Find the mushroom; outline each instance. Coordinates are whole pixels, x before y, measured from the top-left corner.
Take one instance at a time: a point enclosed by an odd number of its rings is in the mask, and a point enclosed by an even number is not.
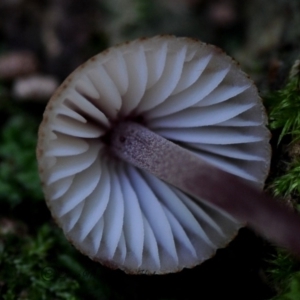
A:
[[[153,38],[135,40],[111,48],[93,57],[74,71],[62,84],[49,101],[39,131],[37,153],[40,175],[47,204],[54,218],[74,246],[92,259],[114,268],[119,268],[129,273],[154,273],[159,274],[178,271],[195,266],[212,257],[218,248],[225,247],[236,235],[243,222],[212,203],[195,199],[195,195],[160,179],[148,171],[155,165],[156,153],[150,151],[153,157],[151,162],[145,161],[146,170],[137,168],[117,154],[116,138],[121,143],[125,143],[124,130],[135,128],[147,128],[156,135],[171,141],[185,151],[216,170],[230,175],[228,180],[238,178],[261,190],[269,169],[270,159],[269,132],[266,127],[267,118],[256,88],[247,75],[241,71],[236,63],[219,49],[196,40],[171,36],[158,36]],[[172,161],[172,151],[165,159],[164,173],[174,164],[180,165],[180,161]],[[147,150],[149,141],[141,142]],[[240,201],[241,193],[231,203]],[[205,188],[205,179],[198,185]],[[211,190],[212,198],[219,193]],[[231,183],[224,180],[224,187]],[[186,171],[182,163],[183,177]],[[140,156],[137,150],[135,160]],[[157,163],[161,159],[158,154]]]

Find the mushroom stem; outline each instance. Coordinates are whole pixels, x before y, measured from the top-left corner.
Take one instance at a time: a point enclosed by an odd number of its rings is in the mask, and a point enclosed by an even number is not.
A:
[[[122,122],[115,127],[110,137],[110,147],[116,156],[135,166],[148,171],[159,178],[192,196],[196,202],[200,201],[204,201],[225,211],[241,222],[246,222],[252,228],[273,242],[288,249],[293,253],[300,257],[300,240],[299,236],[300,226],[300,217],[296,214],[245,180],[221,170],[207,163],[194,154],[167,140],[144,127],[139,124],[132,122]]]

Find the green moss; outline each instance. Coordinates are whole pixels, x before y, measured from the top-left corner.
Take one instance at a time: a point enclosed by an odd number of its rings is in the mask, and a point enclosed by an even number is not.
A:
[[[0,137],[0,198],[2,203],[5,202],[13,207],[21,203],[22,199],[28,199],[31,201],[43,200],[43,196],[41,191],[40,182],[38,177],[37,166],[35,155],[36,140],[38,123],[35,119],[24,113],[22,114],[13,115],[4,125],[1,132]]]
[[[290,197],[297,198],[300,194],[300,151],[294,151],[293,148],[299,148],[298,143],[300,139],[300,86],[299,82],[300,78],[299,72],[295,72],[295,65],[298,65],[298,59],[292,68],[291,75],[285,86],[281,89],[270,94],[267,98],[267,105],[268,103],[270,129],[277,132],[278,134],[277,146],[283,145],[286,150],[281,154],[287,158],[285,158],[283,172],[276,177],[271,185],[274,195],[287,198]]]
[[[284,87],[268,96],[267,101],[269,113],[270,129],[278,135],[277,145],[279,150],[274,159],[275,163],[276,174],[270,184],[270,188],[274,195],[285,199],[294,206],[295,209],[299,209],[300,203],[300,153],[297,149],[299,148],[300,132],[300,97],[299,72],[291,72],[292,75]],[[291,255],[282,249],[277,249],[276,253],[269,262],[270,264],[267,271],[269,278],[279,295],[272,300],[296,300],[300,299],[300,264],[298,260],[293,259]],[[280,165],[285,167],[279,168]]]
[[[289,81],[283,89],[277,91],[269,96],[268,102],[270,103],[269,119],[270,123],[271,130],[280,129],[281,131],[278,141],[279,144],[283,137],[287,135],[291,135],[294,141],[299,140],[300,136],[300,97],[299,78],[295,77],[289,80]]]
[[[275,196],[280,196],[286,198],[293,196],[292,198],[294,199],[300,195],[300,159],[298,158],[294,161],[293,161],[287,165],[288,169],[287,173],[284,174],[280,176],[274,180],[272,186],[273,192]],[[296,203],[296,207],[299,203],[299,199]]]
[[[284,250],[278,249],[276,254],[270,262],[271,264],[268,271],[270,280],[276,290],[277,290],[278,295],[271,300],[299,300],[300,296],[300,263]]]
[[[269,262],[271,267],[269,271],[270,278],[272,282],[280,287],[287,279],[293,273],[297,271],[298,271],[299,266],[300,266],[298,262],[289,255],[286,251],[281,249],[277,249],[276,254],[274,254],[272,258]]]
[[[15,233],[1,234],[0,239],[1,246],[0,253],[0,267],[2,271],[0,273],[1,291],[2,299],[8,300],[12,299],[28,299],[32,300],[51,299],[80,299],[75,296],[79,288],[78,282],[73,278],[65,274],[63,277],[54,273],[58,266],[57,260],[50,257],[51,250],[58,246],[58,244],[53,235],[53,231],[48,225],[44,225],[38,231],[36,236],[20,235]]]
[[[82,261],[83,257],[66,240],[59,229],[47,223],[39,227],[36,234],[29,234],[24,231],[24,224],[17,226],[15,220],[6,219],[8,230],[0,230],[0,299],[10,300],[21,299],[32,300],[65,299],[69,300],[90,299],[124,299],[111,289],[105,278],[106,273],[100,265],[88,260],[88,263]],[[0,219],[1,227],[5,228],[3,220]]]
[[[286,291],[281,295],[275,298],[277,300],[297,300],[299,299],[300,291],[300,272],[295,272],[291,277],[288,283],[288,286]]]

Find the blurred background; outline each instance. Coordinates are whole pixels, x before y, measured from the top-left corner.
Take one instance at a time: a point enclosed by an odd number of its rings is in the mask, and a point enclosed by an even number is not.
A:
[[[54,91],[66,76],[87,59],[108,47],[127,40],[160,34],[169,34],[196,38],[221,48],[239,62],[242,69],[250,75],[257,85],[263,98],[283,88],[287,81],[290,68],[300,56],[300,2],[296,0],[150,0],[0,0],[0,221],[0,299],[165,299],[256,299],[300,299],[300,282],[290,298],[278,298],[286,289],[279,284],[289,276],[288,270],[299,271],[299,264],[247,229],[242,229],[236,239],[225,249],[219,250],[214,258],[191,270],[185,270],[181,273],[161,276],[139,276],[127,275],[120,271],[112,271],[84,257],[70,246],[52,220],[44,202],[38,177],[35,155],[38,128],[45,105]],[[279,272],[275,265],[280,262],[284,266]],[[271,175],[277,172],[271,169]]]

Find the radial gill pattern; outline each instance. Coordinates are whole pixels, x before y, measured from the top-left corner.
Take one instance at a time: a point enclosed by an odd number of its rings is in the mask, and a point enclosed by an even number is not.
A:
[[[42,183],[48,205],[55,219],[71,242],[82,252],[101,263],[133,273],[164,273],[178,271],[185,267],[192,267],[213,256],[217,248],[226,246],[235,235],[240,226],[232,217],[205,204],[198,206],[187,195],[147,173],[107,155],[108,148],[101,137],[107,133],[118,120],[127,119],[141,120],[148,128],[198,155],[215,166],[262,186],[269,168],[269,134],[265,126],[266,118],[261,101],[253,84],[231,59],[215,47],[191,39],[162,36],[138,40],[111,48],[92,58],[72,73],[64,82],[49,102],[40,128],[37,152]]]

